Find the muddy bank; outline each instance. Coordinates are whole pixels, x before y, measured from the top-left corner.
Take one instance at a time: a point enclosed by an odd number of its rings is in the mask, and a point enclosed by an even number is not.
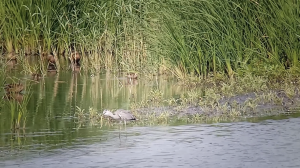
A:
[[[157,117],[165,116],[169,117],[171,116],[181,118],[191,118],[195,117],[205,119],[211,119],[220,117],[223,118],[248,117],[254,117],[271,115],[282,114],[294,113],[299,111],[300,107],[300,97],[297,89],[292,96],[287,94],[283,91],[270,91],[266,93],[250,93],[228,97],[223,97],[217,101],[213,102],[204,102],[210,100],[200,100],[197,104],[193,103],[182,105],[180,104],[168,106],[152,107],[142,108],[134,110],[133,111],[137,116],[142,118],[146,115],[153,115]]]

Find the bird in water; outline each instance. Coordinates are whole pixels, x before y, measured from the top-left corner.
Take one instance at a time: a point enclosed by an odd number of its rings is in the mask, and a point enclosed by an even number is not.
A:
[[[6,84],[4,87],[4,89],[5,89],[7,93],[18,93],[22,92],[24,88],[23,84],[19,82],[19,83]]]
[[[115,120],[124,121],[124,122],[126,126],[126,121],[136,120],[136,119],[133,114],[131,114],[129,110],[127,110],[119,109],[115,111],[114,114],[109,110],[104,110],[103,113],[104,116],[108,116]]]
[[[129,121],[136,120],[136,119],[133,114],[131,114],[129,110],[128,110],[119,109],[115,111],[114,114],[109,110],[105,110],[103,111],[103,115],[106,116],[110,117],[115,120],[119,120],[120,122],[124,121],[125,127],[125,131],[126,129],[126,121]],[[121,128],[119,126],[119,138],[121,138],[120,131]]]

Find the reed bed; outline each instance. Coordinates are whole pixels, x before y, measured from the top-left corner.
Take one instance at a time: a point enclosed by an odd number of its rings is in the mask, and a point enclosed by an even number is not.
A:
[[[43,53],[55,53],[54,56],[59,63],[59,69],[66,69],[68,61],[72,52],[80,52],[82,69],[87,71],[98,72],[102,69],[111,70],[138,71],[146,74],[163,73],[169,72],[181,79],[192,76],[205,78],[210,75],[225,74],[231,78],[237,75],[242,75],[246,71],[258,73],[280,69],[293,69],[293,73],[299,71],[300,34],[299,30],[300,20],[300,2],[296,0],[284,1],[273,0],[247,1],[234,0],[224,1],[202,0],[204,1],[188,0],[183,1],[177,0],[164,1],[150,0],[133,1],[129,0],[101,1],[92,0],[80,1],[55,0],[45,1],[19,0],[0,1],[0,51],[7,56],[16,53],[22,56],[35,54],[42,58]]]

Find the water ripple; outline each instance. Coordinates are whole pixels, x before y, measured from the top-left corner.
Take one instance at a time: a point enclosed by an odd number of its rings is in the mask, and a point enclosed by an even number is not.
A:
[[[300,142],[299,127],[300,118],[293,118],[284,120],[268,120],[258,123],[249,123],[245,122],[233,123],[223,123],[211,125],[192,125],[165,127],[133,127],[121,131],[119,140],[119,131],[110,131],[103,135],[95,136],[87,138],[78,138],[74,145],[67,148],[48,150],[50,151],[39,151],[39,155],[32,151],[28,156],[24,156],[4,161],[0,163],[0,167],[70,167],[74,168],[97,167],[204,167],[208,168],[221,167],[225,168],[252,167],[274,168],[275,167],[299,167],[300,163],[299,159],[300,155]]]

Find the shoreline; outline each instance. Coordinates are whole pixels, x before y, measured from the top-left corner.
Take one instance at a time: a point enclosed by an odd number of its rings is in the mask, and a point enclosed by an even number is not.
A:
[[[291,99],[285,94],[281,91],[275,91],[276,97],[271,101],[266,98],[264,100],[261,98],[267,94],[263,93],[259,94],[251,93],[229,97],[227,98],[223,98],[215,104],[215,106],[188,105],[182,106],[164,106],[148,107],[136,109],[132,110],[133,114],[137,116],[141,120],[155,120],[156,117],[158,120],[162,119],[175,118],[178,120],[184,120],[186,119],[199,122],[204,121],[214,121],[221,120],[242,119],[256,117],[262,117],[276,115],[296,113],[300,111],[300,106],[296,104],[300,104],[300,96],[297,95]],[[277,101],[281,99],[281,102]]]

